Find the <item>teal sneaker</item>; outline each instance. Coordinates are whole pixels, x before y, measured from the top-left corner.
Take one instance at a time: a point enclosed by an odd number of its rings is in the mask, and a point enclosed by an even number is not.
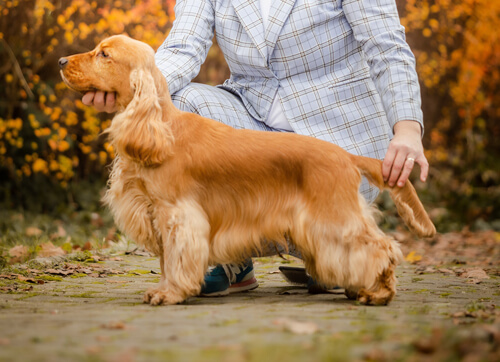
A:
[[[248,259],[241,265],[230,264],[224,265],[218,265],[205,275],[204,282],[201,291],[200,296],[208,297],[223,296],[233,293],[251,290],[259,286],[254,274],[252,259]]]

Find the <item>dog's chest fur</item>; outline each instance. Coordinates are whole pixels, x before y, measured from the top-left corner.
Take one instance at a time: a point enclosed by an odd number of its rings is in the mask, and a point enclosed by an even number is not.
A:
[[[108,189],[103,201],[108,205],[114,217],[117,226],[129,237],[155,254],[160,254],[161,250],[160,236],[161,234],[158,225],[158,213],[157,209],[159,203],[166,203],[166,201],[157,199],[147,190],[152,188],[146,180],[151,178],[143,177],[144,169],[133,162],[116,157],[108,184]]]

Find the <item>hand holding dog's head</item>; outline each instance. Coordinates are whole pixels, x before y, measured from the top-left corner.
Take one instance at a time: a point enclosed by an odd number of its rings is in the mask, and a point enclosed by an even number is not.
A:
[[[156,70],[154,62],[154,50],[146,44],[123,35],[117,35],[105,39],[93,50],[89,52],[61,58],[59,60],[60,73],[65,83],[74,90],[84,93],[90,91],[96,91],[115,92],[117,104],[120,110],[125,109],[132,99],[136,90],[139,86],[140,79],[144,73],[151,74]]]

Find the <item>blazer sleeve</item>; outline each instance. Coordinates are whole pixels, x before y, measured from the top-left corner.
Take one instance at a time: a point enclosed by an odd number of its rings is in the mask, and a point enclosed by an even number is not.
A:
[[[398,121],[413,120],[420,123],[423,131],[423,116],[421,108],[421,99],[419,82],[415,67],[415,58],[405,39],[404,27],[400,23],[395,0],[345,0],[342,5],[347,20],[352,28],[354,37],[361,45],[370,69],[371,76],[380,95],[387,115],[391,130]]]
[[[214,34],[214,10],[210,1],[206,0],[177,0],[174,10],[176,18],[174,21],[172,29],[164,42],[157,50],[155,57],[156,64],[162,73],[166,78],[168,84],[170,95],[186,86],[190,81],[198,75],[201,65],[205,61],[209,48],[211,47]]]

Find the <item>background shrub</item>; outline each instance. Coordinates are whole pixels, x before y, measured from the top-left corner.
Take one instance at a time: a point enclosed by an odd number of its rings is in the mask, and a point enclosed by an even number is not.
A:
[[[71,91],[61,82],[56,61],[62,56],[89,50],[107,36],[124,33],[146,42],[156,49],[166,37],[174,19],[174,1],[90,0],[49,1],[45,0],[1,0],[0,5],[0,205],[8,209],[26,209],[37,212],[61,212],[68,209],[98,209],[100,194],[107,176],[107,168],[113,157],[113,149],[100,134],[109,124],[111,116],[97,113],[81,103],[79,95]],[[434,217],[442,222],[445,228],[457,228],[464,224],[495,226],[500,218],[499,158],[500,154],[500,94],[499,90],[500,52],[499,32],[496,28],[500,13],[500,2],[481,0],[398,0],[398,6],[409,42],[417,58],[417,67],[421,83],[426,130],[424,141],[432,167],[430,181],[420,191],[427,202],[433,203],[437,210]],[[223,57],[216,43],[196,80],[203,83],[219,84],[230,75]]]

